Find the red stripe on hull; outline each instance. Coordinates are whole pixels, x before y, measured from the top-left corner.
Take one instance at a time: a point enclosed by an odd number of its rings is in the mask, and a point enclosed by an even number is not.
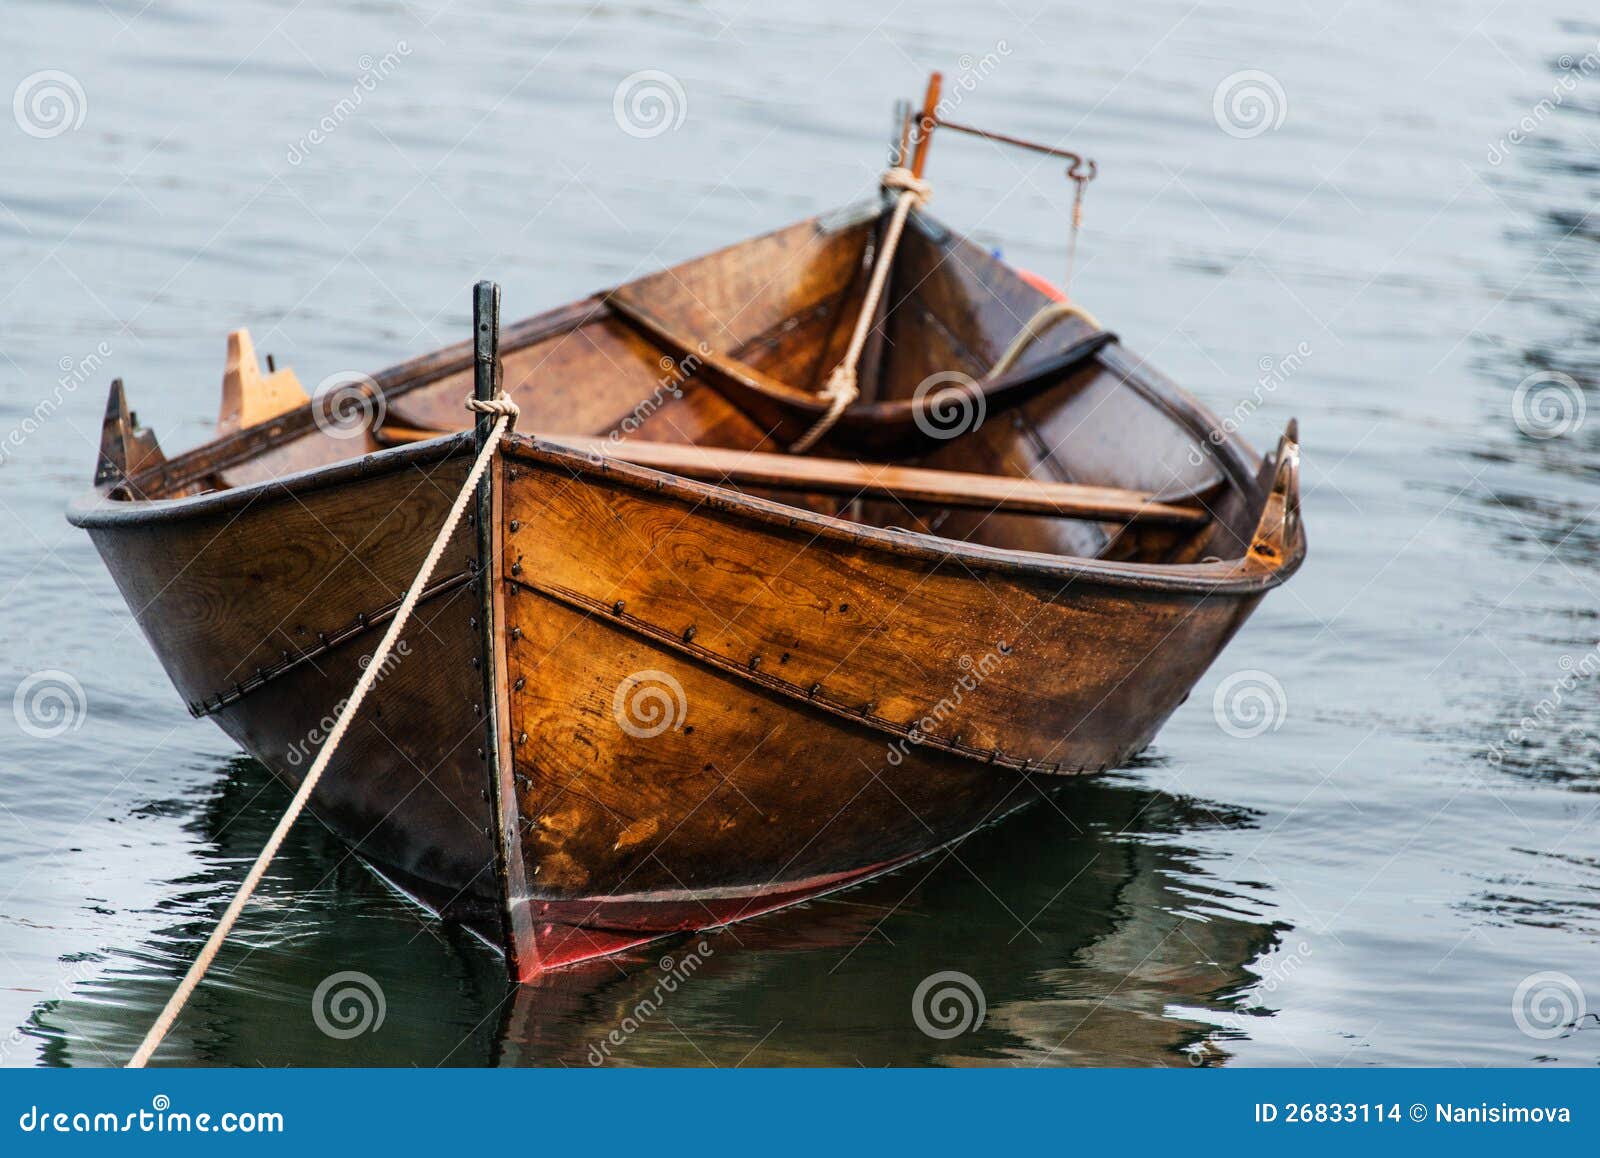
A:
[[[811,879],[799,885],[784,886],[735,897],[697,897],[693,895],[569,901],[528,901],[532,909],[536,953],[523,955],[518,982],[530,982],[549,970],[613,954],[669,935],[731,924],[824,895],[901,866],[918,857],[907,856],[854,870]]]

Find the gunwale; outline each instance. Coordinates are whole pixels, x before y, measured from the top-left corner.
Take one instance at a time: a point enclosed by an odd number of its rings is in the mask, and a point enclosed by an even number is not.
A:
[[[721,510],[740,511],[757,520],[811,528],[816,533],[867,549],[921,558],[956,561],[975,569],[1097,581],[1139,590],[1222,594],[1262,592],[1282,583],[1298,568],[1305,554],[1304,527],[1297,519],[1288,552],[1271,567],[1246,555],[1214,562],[1138,563],[986,546],[917,531],[860,524],[653,469],[608,460],[598,469],[626,485],[655,490],[666,489]],[[431,463],[471,451],[470,429],[441,433],[438,437],[364,452],[353,457],[223,489],[179,497],[147,498],[143,494],[177,489],[294,441],[314,427],[314,405],[309,403],[260,426],[218,437],[110,486],[100,486],[70,503],[68,521],[87,530],[166,525],[243,508],[267,497],[305,494],[416,464]],[[1224,428],[1205,406],[1108,334],[1082,361],[1111,374],[1178,427],[1194,437],[1228,482],[1253,503],[1262,500],[1261,458],[1236,436],[1212,437]],[[398,363],[372,375],[386,402],[472,367],[473,343],[466,340]],[[508,351],[561,334],[606,316],[628,320],[608,307],[608,289],[504,327],[501,350]],[[562,446],[557,437],[533,440],[520,436],[507,442],[508,452],[524,452],[578,472],[596,469],[589,455]],[[857,422],[905,421],[916,404],[909,399],[855,405],[847,414]],[[806,218],[820,229],[843,228],[882,211],[864,206]],[[937,237],[952,234],[944,225],[915,213],[911,221]],[[826,403],[807,400],[804,405],[821,413]],[[746,241],[715,252],[732,252]]]
[[[819,536],[865,548],[924,560],[957,562],[978,570],[1071,580],[1084,579],[1136,590],[1207,594],[1249,594],[1267,591],[1286,581],[1303,562],[1306,548],[1302,522],[1296,521],[1294,539],[1281,561],[1268,568],[1245,557],[1213,563],[1176,564],[1123,562],[986,546],[910,530],[878,528],[776,502],[717,485],[610,459],[598,461],[581,451],[513,432],[503,444],[507,458],[520,457],[582,474],[598,474],[639,490],[666,492],[688,502],[773,525],[807,528]],[[349,460],[218,491],[173,499],[113,499],[103,487],[73,501],[66,514],[72,524],[88,530],[155,526],[242,509],[266,497],[287,498],[410,466],[472,453],[472,431],[463,431],[431,440],[374,451]]]

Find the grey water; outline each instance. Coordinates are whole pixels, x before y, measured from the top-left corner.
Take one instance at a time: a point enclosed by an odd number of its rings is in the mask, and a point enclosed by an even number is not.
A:
[[[158,1060],[203,1065],[1593,1065],[1600,1060],[1600,684],[1600,476],[1600,24],[1582,4],[1237,2],[813,4],[367,0],[332,7],[277,0],[8,0],[0,59],[0,309],[0,1060],[11,1066],[115,1066],[131,1053],[286,803],[285,791],[208,722],[190,720],[66,505],[90,484],[106,383],[116,374],[169,454],[206,440],[215,422],[226,331],[242,326],[309,384],[349,367],[372,370],[464,337],[473,280],[494,276],[515,318],[870,193],[884,160],[892,104],[942,68],[963,120],[1071,146],[1096,158],[1071,293],[1263,450],[1294,415],[1301,421],[1308,565],[1263,606],[1135,766],[1080,783],[946,854],[836,897],[510,989],[492,952],[388,890],[312,820],[302,822]],[[938,216],[1043,276],[1064,279],[1072,190],[1057,163],[944,134],[928,166]],[[937,1022],[926,1006],[939,974],[963,974]],[[364,989],[330,1020],[328,996],[355,975]]]

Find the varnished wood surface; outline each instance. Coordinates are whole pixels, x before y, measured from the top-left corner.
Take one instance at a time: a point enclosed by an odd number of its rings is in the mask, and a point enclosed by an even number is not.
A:
[[[554,440],[581,452],[667,471],[684,477],[739,486],[892,500],[897,502],[1048,515],[1098,521],[1141,522],[1189,527],[1203,526],[1210,520],[1205,510],[1159,502],[1153,494],[1077,484],[1042,482],[1026,476],[1014,477],[957,471],[941,471],[856,462],[624,440],[562,438]]]
[[[523,409],[522,427],[586,447],[583,453],[519,436],[507,440],[485,528],[464,524],[405,638],[411,652],[382,680],[313,802],[319,817],[408,888],[496,941],[507,911],[525,962],[613,948],[643,934],[731,919],[915,858],[1030,799],[1030,779],[1115,766],[1147,743],[1266,591],[1293,573],[1304,553],[1290,440],[1268,464],[1230,437],[1213,444],[1214,417],[1106,335],[1064,324],[984,395],[988,410],[955,438],[926,435],[914,399],[932,374],[981,376],[1044,297],[992,256],[919,213],[906,233],[869,378],[876,398],[849,409],[813,461],[770,455],[816,416],[815,385],[831,363],[870,269],[877,215],[806,221],[505,328],[504,386]],[[319,725],[354,683],[379,618],[411,578],[465,472],[469,442],[461,436],[384,449],[405,434],[465,429],[472,357],[465,343],[378,372],[383,429],[335,438],[302,406],[165,461],[117,394],[102,489],[75,509],[180,692],[290,783],[309,762]],[[675,704],[669,726],[649,736],[619,726],[617,696],[645,675],[662,681]],[[492,775],[491,719],[500,725],[503,776]],[[592,453],[616,445],[652,469]]]
[[[249,679],[253,688],[210,714],[227,734],[291,785],[299,783],[380,634],[369,614],[404,593],[466,472],[466,460],[456,456],[411,464],[397,454],[391,470],[370,472],[337,488],[267,488],[243,505],[191,499],[191,518],[90,520],[92,537],[139,624],[184,699],[205,702]],[[483,751],[484,710],[474,609],[478,584],[456,583],[421,605],[312,799],[311,808],[322,821],[428,901],[498,938],[499,916]],[[472,570],[478,560],[472,531],[462,526],[436,573],[443,579]],[[319,637],[338,634],[343,641],[319,650]]]
[[[572,605],[597,609],[692,656],[738,671],[775,694],[820,703],[901,736],[918,727],[924,740],[978,757],[1082,769],[1104,767],[1144,741],[1179,701],[1231,629],[1240,599],[1250,603],[1259,593],[1130,593],[1113,583],[1022,574],[978,574],[958,557],[905,554],[744,516],[735,508],[699,503],[692,485],[662,491],[622,485],[595,470],[570,470],[522,456],[520,444],[508,450],[506,564],[510,579]],[[985,676],[931,727],[919,727],[925,716],[975,664]]]
[[[935,847],[1034,794],[1016,775],[931,750],[915,749],[891,766],[886,745],[870,728],[855,727],[665,650],[602,616],[584,614],[514,586],[507,610],[523,634],[510,649],[511,671],[526,683],[512,704],[515,753],[533,912],[537,926],[544,901],[589,901],[595,925],[649,927],[648,906],[620,919],[614,907],[654,892],[680,898],[700,892],[707,903],[728,890],[775,890],[790,882],[886,861]],[[631,733],[620,726],[616,689],[643,672],[646,689],[663,692],[675,723],[655,735]]]
[[[726,919],[724,905],[749,906],[833,874],[860,873],[939,846],[1036,795],[1030,777],[1094,770],[1121,763],[1145,744],[1259,599],[1259,592],[1212,595],[1129,591],[1110,584],[1056,582],[1024,575],[976,577],[953,560],[919,559],[836,541],[696,501],[693,483],[658,489],[629,485],[577,456],[556,463],[519,439],[509,446],[502,482],[512,748],[534,936],[557,951],[583,936],[642,935]]]

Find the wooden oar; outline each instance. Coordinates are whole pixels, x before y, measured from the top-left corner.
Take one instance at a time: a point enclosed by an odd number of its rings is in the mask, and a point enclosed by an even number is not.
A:
[[[655,442],[535,434],[539,440],[597,456],[661,470],[689,478],[750,488],[836,495],[1107,522],[1199,527],[1210,521],[1208,513],[1198,508],[1161,502],[1148,493],[1117,488],[1039,481],[1035,479],[897,466]]]

